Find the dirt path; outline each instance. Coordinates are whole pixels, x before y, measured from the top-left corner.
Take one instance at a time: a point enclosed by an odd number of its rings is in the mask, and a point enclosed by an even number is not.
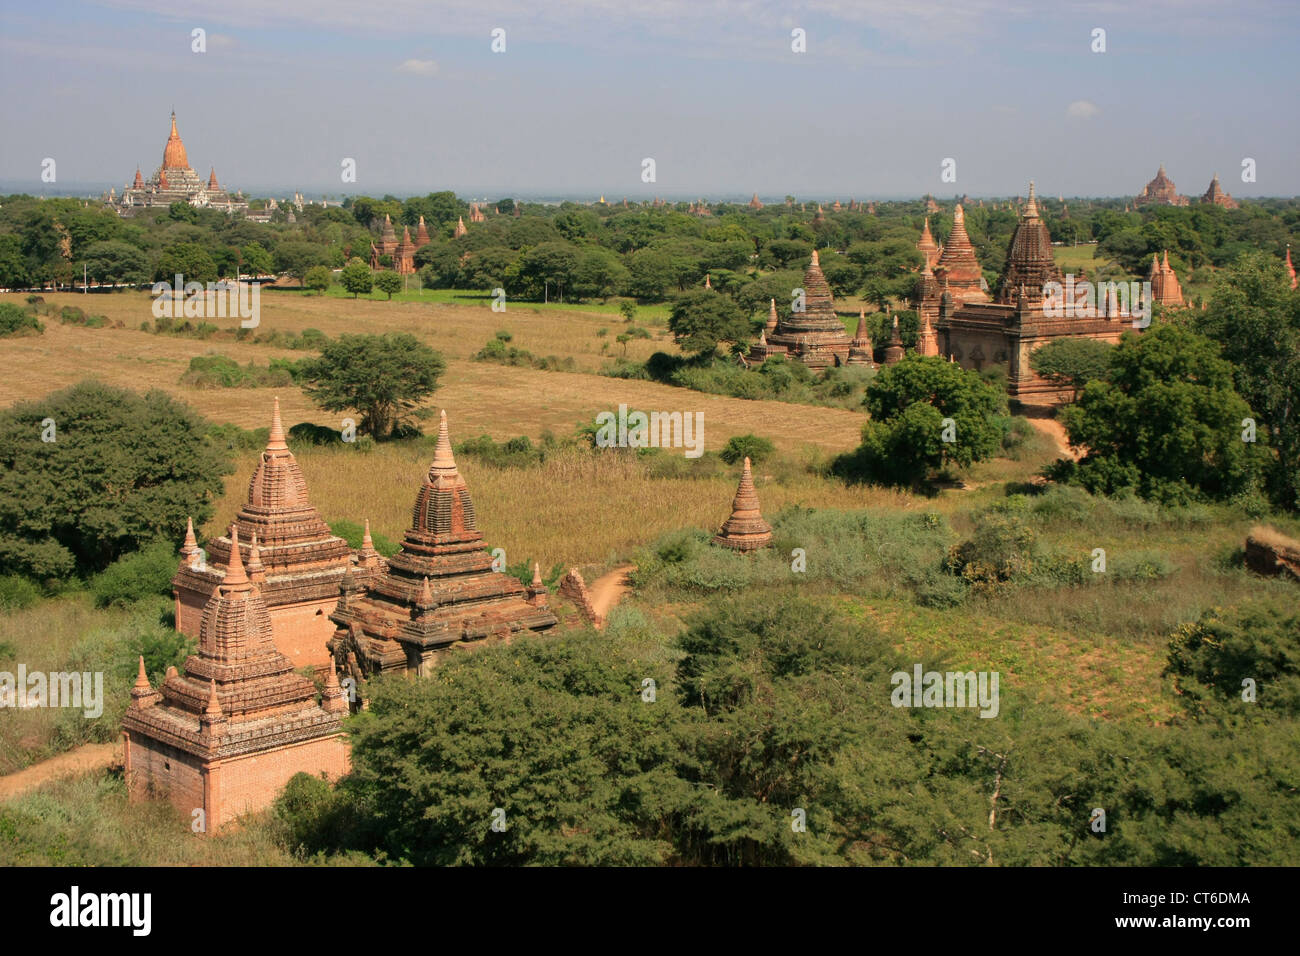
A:
[[[632,587],[627,579],[628,574],[635,569],[635,565],[628,564],[617,568],[599,578],[588,587],[588,593],[595,611],[603,619],[607,618],[610,611]]]
[[[63,777],[104,769],[122,760],[121,743],[105,743],[101,744],[88,744],[32,765],[9,775],[0,776],[0,801],[9,800],[36,789],[48,782]]]
[[[1077,460],[1081,457],[1081,453],[1070,448],[1067,433],[1062,424],[1055,419],[1047,418],[1028,418],[1029,422],[1033,427],[1053,440],[1059,456]]]

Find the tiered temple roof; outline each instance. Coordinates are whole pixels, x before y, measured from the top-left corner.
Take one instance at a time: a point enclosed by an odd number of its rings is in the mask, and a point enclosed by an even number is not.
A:
[[[788,318],[778,322],[776,331],[767,335],[768,346],[784,349],[787,354],[802,361],[812,369],[846,364],[851,341],[834,309],[831,291],[820,267],[818,251],[814,250],[803,280],[805,309],[800,312],[792,312]]]
[[[1162,163],[1155,177],[1148,183],[1134,200],[1133,205],[1135,207],[1150,203],[1180,206],[1188,205],[1188,198],[1178,194],[1174,183],[1167,175]]]
[[[1003,303],[1014,303],[1018,290],[1023,286],[1032,292],[1042,294],[1048,282],[1064,283],[1064,277],[1055,262],[1049,233],[1038,212],[1034,184],[1030,182],[1029,196],[1012,237],[999,285],[997,301]]]
[[[329,646],[335,661],[355,676],[391,671],[425,673],[443,653],[456,646],[467,647],[489,638],[508,638],[518,631],[544,631],[558,622],[545,603],[510,574],[493,571],[491,555],[486,551],[468,488],[454,460],[444,411],[432,464],[416,497],[412,520],[399,552],[388,559],[387,567],[365,584],[352,574],[343,582],[340,597],[330,618],[337,628]]]
[[[328,628],[323,619],[314,637],[309,636],[310,625],[296,620],[304,609],[322,602],[332,606],[342,579],[352,560],[347,541],[333,534],[309,500],[304,476],[286,441],[277,398],[274,403],[268,443],[250,479],[247,499],[235,522],[248,554],[256,537],[259,554],[256,559],[264,565],[266,578],[260,589],[277,625],[277,645],[299,665],[324,661]],[[172,582],[177,601],[177,628],[186,634],[197,634],[198,613],[223,580],[234,541],[225,535],[209,542],[209,564],[200,565],[191,525],[183,546],[180,566]]]
[[[746,456],[737,491],[733,499],[731,515],[723,524],[718,534],[712,540],[713,544],[744,552],[755,551],[767,545],[772,538],[772,528],[762,518],[752,476],[751,460]]]
[[[900,329],[897,315],[893,315],[891,337],[884,351],[884,364],[889,365],[897,364],[905,356],[905,350],[902,342]]]

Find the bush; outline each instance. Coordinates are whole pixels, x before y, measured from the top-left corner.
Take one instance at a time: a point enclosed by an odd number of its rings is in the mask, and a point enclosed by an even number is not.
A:
[[[975,516],[975,530],[971,538],[952,548],[947,561],[948,569],[971,585],[978,592],[994,592],[1005,583],[1027,579],[1034,572],[1037,553],[1037,537],[1025,518],[1024,500],[1020,499],[1016,504],[991,508]]]
[[[36,317],[33,311],[29,311],[9,302],[0,302],[0,337],[43,333],[45,327]]]
[[[174,545],[165,541],[158,541],[137,552],[123,556],[92,579],[90,586],[97,606],[128,605],[151,595],[165,595],[170,593],[172,578],[176,572],[178,561]]]
[[[331,532],[335,535],[344,539],[353,550],[361,548],[364,535],[364,525],[345,519],[340,519],[328,522]],[[380,534],[376,533],[372,530],[371,538],[376,551],[387,558],[400,550],[400,543],[396,543]]]
[[[39,599],[41,595],[40,589],[37,584],[24,577],[15,575],[0,576],[0,612],[20,610],[33,606]]]
[[[718,456],[725,462],[733,465],[748,457],[752,464],[757,464],[772,454],[776,448],[770,440],[751,434],[740,436],[732,436]]]

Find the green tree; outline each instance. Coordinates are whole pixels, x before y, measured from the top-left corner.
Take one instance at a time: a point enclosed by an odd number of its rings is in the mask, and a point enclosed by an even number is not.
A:
[[[729,464],[735,464],[748,457],[754,465],[770,456],[775,450],[774,444],[768,439],[752,434],[730,437],[726,445],[719,454],[720,459]]]
[[[850,480],[871,480],[894,484],[916,484],[932,471],[951,463],[965,468],[998,452],[1004,431],[1005,397],[1001,390],[983,381],[979,374],[942,359],[909,354],[901,362],[884,368],[869,384],[863,403],[871,415],[863,430],[863,444],[855,451],[836,460],[834,470]]]
[[[304,360],[301,373],[305,393],[323,409],[334,412],[355,409],[362,414],[359,430],[380,440],[387,439],[417,416],[421,403],[436,390],[446,366],[440,354],[408,333],[388,333],[381,335],[344,335],[325,344],[318,360]]]
[[[1251,409],[1233,388],[1233,365],[1221,358],[1216,343],[1180,326],[1160,324],[1139,335],[1127,331],[1113,351],[1107,378],[1088,383],[1075,404],[1062,409],[1061,418],[1073,445],[1087,447],[1088,453],[1078,464],[1063,462],[1056,467],[1059,478],[1076,481],[1094,493],[1114,494],[1130,491],[1163,501],[1179,502],[1201,498],[1225,498],[1253,489],[1262,459],[1258,443],[1243,441],[1243,420],[1253,417]]]
[[[36,401],[21,403],[0,413],[0,571],[48,578],[97,571],[160,535],[179,542],[188,516],[200,524],[211,516],[214,499],[223,492],[222,475],[231,471],[228,461],[205,438],[206,424],[186,406],[157,389],[144,395],[94,382],[84,382]]]
[[[276,268],[285,274],[300,281],[300,285],[305,284],[305,277],[308,270],[315,266],[323,264],[324,256],[322,249],[314,243],[299,241],[280,242],[275,249],[274,258]]]
[[[217,267],[211,255],[202,246],[195,243],[181,243],[165,249],[154,270],[154,279],[171,283],[178,274],[182,277],[182,283],[195,282],[204,283],[217,280]]]
[[[356,298],[360,294],[368,294],[373,286],[373,276],[369,266],[360,259],[353,258],[342,270],[340,276],[340,281],[344,289]]]
[[[305,288],[324,293],[331,286],[333,277],[330,269],[325,266],[314,266],[306,272],[303,282]]]
[[[83,258],[89,279],[103,283],[137,284],[145,281],[149,276],[148,260],[142,251],[129,243],[118,240],[109,240],[91,244],[86,248]]]
[[[242,272],[254,276],[271,274],[274,269],[274,262],[270,254],[259,242],[249,242],[241,247]]]
[[[383,270],[376,273],[374,277],[374,288],[387,295],[388,300],[391,300],[393,294],[401,291],[403,286],[403,278],[397,273],[390,270]]]
[[[1260,416],[1260,427],[1266,431],[1277,457],[1267,462],[1267,486],[1274,501],[1285,509],[1300,510],[1300,292],[1288,288],[1287,276],[1277,261],[1256,252],[1243,255],[1218,278],[1207,310],[1196,317],[1195,328],[1218,343],[1224,357],[1233,363],[1233,379],[1237,391]]]
[[[699,356],[713,355],[719,345],[727,343],[745,344],[750,338],[749,321],[734,300],[713,290],[700,290],[683,296],[675,302],[668,321],[669,328],[678,344],[684,351]]]
[[[1030,358],[1030,365],[1034,372],[1054,383],[1073,388],[1075,395],[1090,381],[1103,377],[1108,369],[1112,345],[1086,337],[1068,337],[1055,339],[1033,352]]]

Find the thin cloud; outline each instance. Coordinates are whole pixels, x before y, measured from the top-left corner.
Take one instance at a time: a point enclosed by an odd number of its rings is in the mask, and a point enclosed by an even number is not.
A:
[[[438,72],[438,64],[433,60],[407,59],[396,68],[397,72],[420,76],[432,76]]]
[[[1090,119],[1100,114],[1100,108],[1095,104],[1086,100],[1077,100],[1070,103],[1066,111],[1068,117],[1082,119]]]

